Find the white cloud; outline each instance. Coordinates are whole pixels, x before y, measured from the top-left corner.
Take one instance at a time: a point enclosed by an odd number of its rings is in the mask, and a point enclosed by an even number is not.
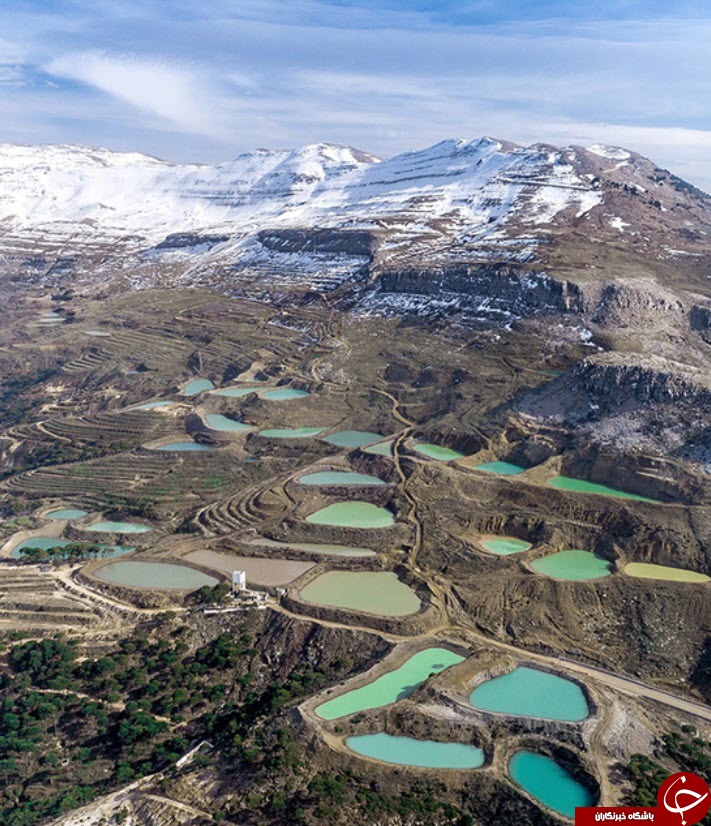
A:
[[[49,62],[45,69],[50,74],[87,84],[185,130],[214,137],[219,136],[222,132],[215,110],[218,96],[212,88],[193,71],[178,64],[124,55],[94,52],[83,52],[63,55]]]

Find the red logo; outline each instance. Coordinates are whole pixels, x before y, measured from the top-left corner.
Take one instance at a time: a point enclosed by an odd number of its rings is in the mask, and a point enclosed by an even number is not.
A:
[[[575,822],[577,826],[600,826],[606,822],[619,823],[635,823],[646,822],[655,826],[693,826],[703,819],[711,807],[711,791],[705,781],[697,775],[689,772],[681,772],[669,776],[660,786],[657,796],[657,807],[581,807],[576,809]]]
[[[670,775],[659,788],[657,799],[658,808],[675,815],[674,819],[678,826],[692,826],[697,823],[704,817],[711,807],[711,792],[703,779],[694,773],[682,772]]]

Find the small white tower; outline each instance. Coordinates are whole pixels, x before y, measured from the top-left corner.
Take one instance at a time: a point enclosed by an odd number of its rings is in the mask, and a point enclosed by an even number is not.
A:
[[[241,570],[234,570],[232,574],[232,589],[233,593],[243,592],[247,589],[246,572]]]

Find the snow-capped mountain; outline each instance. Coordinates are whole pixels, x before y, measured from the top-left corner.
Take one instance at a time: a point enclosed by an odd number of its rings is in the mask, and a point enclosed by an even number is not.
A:
[[[0,146],[0,252],[6,271],[52,280],[70,278],[75,286],[117,270],[139,286],[171,278],[171,283],[205,283],[258,295],[298,291],[367,290],[358,299],[366,309],[389,311],[381,295],[389,283],[395,292],[427,296],[426,304],[449,306],[475,270],[481,277],[497,266],[518,281],[517,296],[565,275],[565,286],[552,288],[562,308],[581,300],[573,284],[581,272],[589,279],[615,246],[649,264],[667,262],[693,269],[709,253],[711,199],[639,155],[620,148],[600,146],[559,148],[540,144],[524,147],[486,137],[470,141],[451,139],[385,160],[351,148],[319,143],[290,151],[257,150],[216,165],[176,165],[143,155],[71,146]]]

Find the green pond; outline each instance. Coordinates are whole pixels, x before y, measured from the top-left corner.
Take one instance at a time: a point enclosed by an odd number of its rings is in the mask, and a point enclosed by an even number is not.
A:
[[[705,583],[710,581],[710,577],[705,574],[685,569],[668,566],[646,563],[628,563],[624,568],[624,573],[634,577],[658,580],[692,583]]]
[[[487,681],[478,686],[471,694],[469,700],[472,706],[480,710],[520,716],[562,721],[580,721],[588,716],[589,710],[585,696],[579,685],[574,682],[556,675],[535,669],[524,667],[517,667],[511,672]]]
[[[164,452],[203,452],[211,450],[210,446],[191,441],[181,441],[169,443],[161,446],[155,449]]]
[[[308,543],[290,542],[280,542],[265,538],[250,540],[247,544],[257,546],[273,548],[302,550],[306,552],[325,555],[349,557],[371,557],[376,555],[376,552],[371,549],[359,547],[333,544]]]
[[[306,397],[310,395],[307,391],[291,388],[278,388],[273,390],[264,391],[261,396],[264,400],[279,401]]]
[[[384,616],[406,616],[416,613],[420,607],[420,601],[416,593],[400,580],[393,572],[369,572],[329,571],[319,576],[304,587],[300,593],[301,598],[306,602]]]
[[[44,516],[47,518],[57,520],[73,520],[80,519],[86,516],[87,512],[81,509],[67,508],[62,509],[58,509],[47,512]]]
[[[503,556],[513,554],[520,553],[529,549],[532,547],[531,543],[512,537],[492,537],[480,540],[482,547],[494,554]]]
[[[191,381],[187,384],[182,392],[182,395],[187,396],[193,396],[214,389],[214,385],[213,382],[207,379],[196,379]]]
[[[21,559],[23,555],[21,553],[21,548],[37,548],[46,550],[51,548],[64,547],[71,544],[70,540],[58,538],[42,537],[33,537],[23,541],[16,546],[11,553],[11,557],[15,559]],[[110,558],[134,551],[136,549],[132,546],[114,545],[111,546],[101,545],[102,552],[101,556],[105,558]]]
[[[169,400],[161,400],[159,401],[152,401],[143,403],[130,407],[129,410],[150,410],[169,406],[175,403]]]
[[[547,484],[557,489],[569,492],[586,493],[604,495],[652,503],[659,502],[653,499],[590,481],[560,475],[555,476],[548,480]]]
[[[519,751],[514,754],[509,763],[509,774],[513,781],[519,785],[535,799],[551,810],[572,819],[575,815],[575,807],[593,806],[594,799],[589,789],[579,783],[561,766],[549,757],[526,751]]]
[[[527,468],[505,461],[493,461],[480,464],[474,466],[474,469],[477,470],[506,476],[517,475],[524,472]]]
[[[144,524],[121,521],[101,521],[88,526],[84,530],[95,532],[112,533],[131,534],[146,533],[152,529]]]
[[[237,397],[241,397],[258,392],[261,388],[250,386],[248,387],[230,387],[215,391],[215,394],[220,396],[233,398]]]
[[[205,419],[207,426],[214,430],[225,432],[238,431],[243,431],[252,430],[251,426],[223,415],[219,414],[206,414]]]
[[[363,448],[363,452],[373,455],[392,457],[393,453],[393,441],[391,440],[386,441]]]
[[[439,673],[465,659],[461,656],[445,648],[429,648],[413,655],[399,667],[386,673],[369,683],[332,699],[318,706],[315,710],[318,716],[326,720],[332,720],[366,710],[388,705],[409,696],[433,674]]]
[[[413,446],[415,451],[432,459],[443,461],[451,461],[457,459],[463,458],[464,454],[454,450],[434,444],[424,443]]]
[[[358,448],[380,440],[385,437],[381,434],[371,432],[352,430],[343,430],[324,437],[323,441],[339,447],[352,448]]]
[[[300,439],[309,438],[317,435],[325,429],[321,427],[301,427],[299,428],[290,428],[268,429],[260,431],[259,435],[266,438],[289,439]]]
[[[422,740],[380,732],[375,734],[361,735],[348,737],[345,742],[348,748],[358,755],[391,764],[415,767],[449,769],[476,769],[484,764],[484,754],[482,749],[464,744]]]
[[[343,486],[381,486],[385,484],[381,479],[370,475],[353,472],[335,471],[320,471],[306,474],[298,478],[298,483],[306,485]]]
[[[608,576],[611,572],[611,564],[606,560],[590,552],[582,550],[565,550],[536,560],[531,563],[531,567],[537,572],[551,577],[575,581],[593,580]]]
[[[393,514],[387,509],[366,502],[348,501],[332,504],[306,517],[306,521],[313,524],[357,528],[383,528],[391,526],[394,522]]]
[[[211,587],[217,585],[219,580],[193,568],[179,564],[146,562],[142,561],[124,561],[109,564],[101,567],[93,574],[98,578],[111,583],[131,587],[141,587],[162,590],[195,590],[206,585]]]

